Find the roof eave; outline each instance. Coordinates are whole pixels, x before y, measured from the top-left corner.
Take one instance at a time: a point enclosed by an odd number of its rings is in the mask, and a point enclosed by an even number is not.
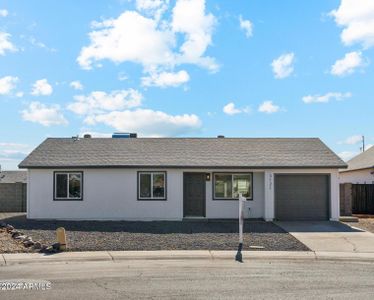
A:
[[[367,170],[374,169],[374,165],[370,167],[355,168],[351,169],[346,169],[339,172],[341,173],[353,171]]]
[[[87,169],[100,168],[125,168],[130,169],[149,168],[162,169],[160,168],[177,169],[181,169],[185,168],[194,169],[338,169],[347,168],[347,165],[323,165],[291,166],[218,166],[200,165],[196,166],[186,165],[75,165],[53,166],[48,166],[26,165],[19,165],[19,168],[24,169],[62,169],[83,168]]]

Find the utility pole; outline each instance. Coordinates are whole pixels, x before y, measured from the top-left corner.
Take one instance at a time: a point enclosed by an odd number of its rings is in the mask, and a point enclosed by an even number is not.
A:
[[[362,152],[366,151],[365,150],[365,138],[363,134],[362,136]]]

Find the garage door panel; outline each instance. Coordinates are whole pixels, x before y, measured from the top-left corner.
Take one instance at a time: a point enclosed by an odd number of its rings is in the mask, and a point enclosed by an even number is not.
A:
[[[293,175],[282,175],[278,174],[275,178],[275,209],[276,219],[281,220],[324,220],[328,219],[329,213],[328,204],[329,206],[329,176],[327,175],[314,174],[306,175],[297,174]]]

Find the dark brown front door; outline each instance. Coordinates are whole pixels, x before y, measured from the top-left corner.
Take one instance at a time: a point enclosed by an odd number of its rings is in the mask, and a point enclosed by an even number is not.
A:
[[[205,173],[184,173],[184,216],[187,217],[192,216],[205,217],[205,184],[206,186],[205,177]]]

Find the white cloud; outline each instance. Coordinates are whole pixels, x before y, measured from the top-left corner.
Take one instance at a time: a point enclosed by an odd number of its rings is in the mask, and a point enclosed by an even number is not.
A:
[[[303,97],[302,100],[303,102],[307,104],[314,103],[327,103],[331,100],[333,100],[340,101],[346,99],[344,98],[349,98],[353,95],[352,94],[348,92],[346,93],[334,92],[330,92],[323,95],[308,95]]]
[[[58,51],[54,48],[51,48],[46,45],[42,42],[38,40],[33,36],[30,36],[27,40],[35,47],[39,48],[44,49],[50,52],[56,52]]]
[[[141,105],[142,98],[142,94],[136,90],[132,89],[122,90],[113,91],[109,93],[102,91],[95,91],[86,96],[84,95],[80,95],[74,96],[75,102],[69,104],[67,108],[76,114],[80,115],[84,115],[102,113],[105,111],[112,111],[131,108],[137,107]]]
[[[16,96],[16,97],[20,98],[24,96],[24,93],[21,91],[20,91],[15,94]]]
[[[5,55],[6,51],[13,52],[19,51],[18,50],[16,47],[10,40],[11,35],[9,33],[0,31],[0,55]]]
[[[362,136],[360,135],[354,135],[352,136],[351,136],[347,138],[343,141],[339,142],[341,144],[345,144],[352,145],[359,144],[357,143],[362,142]]]
[[[53,90],[52,86],[48,83],[47,79],[39,79],[41,80],[37,80],[33,85],[33,87],[31,93],[31,94],[35,96],[41,96],[39,95],[47,96],[52,94]]]
[[[120,81],[124,81],[128,79],[128,77],[125,72],[119,72],[117,76],[118,80]]]
[[[23,157],[30,152],[31,148],[29,145],[25,144],[16,143],[0,142],[0,159],[5,157],[8,158],[16,158],[21,155]]]
[[[150,73],[150,75],[146,77],[142,77],[142,84],[143,86],[147,86],[168,87],[176,87],[180,85],[188,82],[190,78],[188,73],[184,70],[181,70],[181,71],[173,73],[173,72]]]
[[[76,90],[82,90],[83,88],[83,84],[82,86],[81,82],[76,80],[77,81],[74,81],[70,82],[70,87],[71,87]]]
[[[94,30],[89,33],[90,44],[82,48],[77,60],[80,66],[85,69],[90,69],[101,60],[109,60],[116,63],[129,62],[137,63],[142,65],[145,73],[156,72],[173,71],[174,67],[181,64],[195,64],[213,71],[217,70],[218,66],[213,58],[204,56],[207,47],[211,44],[215,18],[212,14],[205,14],[205,0],[177,0],[172,12],[171,21],[167,19],[159,20],[156,16],[146,17],[135,11],[125,11],[118,18],[105,20],[101,22],[96,22],[92,24]],[[137,8],[143,12],[148,12],[165,6],[170,1],[137,1]]]
[[[338,155],[342,160],[347,161],[349,160],[355,156],[359,154],[359,152],[357,151],[343,151],[339,153],[338,154]]]
[[[113,133],[109,133],[99,132],[93,131],[87,128],[81,128],[81,130],[79,136],[83,136],[82,137],[86,134],[92,135],[91,136],[91,137],[96,138],[111,138]]]
[[[159,20],[164,12],[168,9],[169,4],[169,0],[136,0],[136,7],[139,11],[143,12],[147,15],[152,16],[157,20]]]
[[[0,79],[0,95],[7,95],[11,93],[15,88],[18,81],[18,78],[13,76],[6,76],[1,78]]]
[[[172,28],[174,33],[181,33],[185,35],[185,40],[180,49],[181,55],[176,59],[180,63],[190,63],[199,65],[207,68],[213,72],[218,71],[218,66],[213,58],[209,57],[203,57],[207,47],[211,44],[213,31],[216,20],[212,14],[205,14],[205,0],[177,0],[175,7],[173,9]]]
[[[273,60],[271,64],[275,78],[280,79],[286,78],[287,77],[291,75],[294,70],[293,65],[295,56],[294,53],[290,52],[282,55],[277,58],[277,59]]]
[[[67,125],[68,122],[63,115],[60,110],[60,106],[55,104],[48,106],[39,102],[31,102],[28,108],[21,112],[23,120],[38,123],[44,126],[59,125]]]
[[[251,21],[243,19],[241,15],[239,17],[240,28],[244,31],[247,38],[248,38],[252,37],[253,33],[253,25]]]
[[[248,113],[250,112],[250,108],[248,106],[243,108],[237,108],[233,102],[231,102],[227,104],[223,107],[223,112],[228,115],[234,115],[242,113]]]
[[[0,143],[0,160],[1,168],[2,170],[6,170],[17,169],[17,165],[20,160],[24,159],[26,155],[27,155],[31,152],[32,148],[30,145],[17,143],[1,142]]]
[[[331,74],[338,76],[342,76],[353,73],[354,72],[356,68],[361,67],[365,64],[363,59],[362,56],[361,52],[350,52],[345,54],[344,58],[337,60],[331,68]]]
[[[0,17],[4,17],[8,16],[8,11],[5,9],[1,9],[0,12]]]
[[[280,111],[280,107],[274,104],[272,103],[274,102],[267,100],[269,101],[265,101],[259,106],[258,111],[261,112],[269,114],[275,113],[279,111]]]
[[[91,42],[89,46],[83,47],[77,60],[81,67],[85,69],[91,69],[93,62],[108,59],[116,63],[130,61],[142,64],[143,66],[166,65],[172,64],[173,59],[173,55],[170,49],[175,42],[173,34],[169,30],[159,31],[157,22],[153,19],[144,17],[138,13],[133,11],[126,11],[120,15],[117,19],[110,19],[94,25],[98,29],[89,33],[90,40]]]
[[[341,40],[346,45],[350,45],[358,43],[363,45],[363,47],[368,48],[374,46],[374,1],[370,0],[341,0],[340,6],[335,10],[331,11],[330,14],[335,20],[338,26],[344,27],[344,28],[341,34]]]
[[[119,131],[132,132],[136,132],[144,136],[176,136],[198,131],[201,126],[201,121],[195,114],[170,115],[160,111],[156,111],[148,109],[138,109],[133,111],[128,110],[120,111],[114,111],[109,113],[89,116],[85,119],[85,123],[89,125],[94,125],[98,123],[101,123],[112,127]]]

